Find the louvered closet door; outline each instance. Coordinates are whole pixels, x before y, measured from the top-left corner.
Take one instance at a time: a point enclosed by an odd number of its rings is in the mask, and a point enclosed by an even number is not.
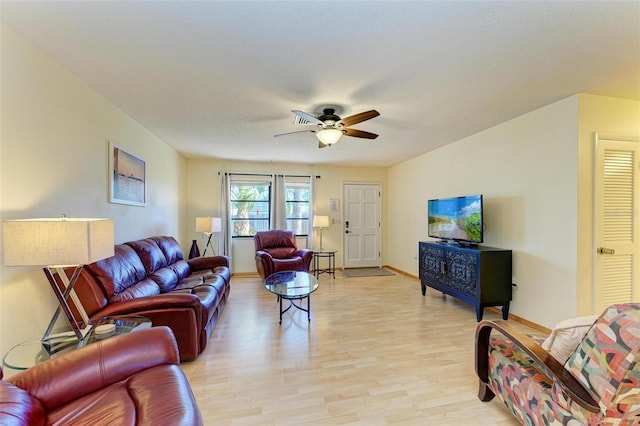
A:
[[[596,153],[595,208],[594,216],[595,224],[595,271],[594,306],[596,314],[601,313],[609,304],[633,301],[640,301],[640,247],[640,187],[638,183],[640,164],[640,143],[603,139],[597,139]]]

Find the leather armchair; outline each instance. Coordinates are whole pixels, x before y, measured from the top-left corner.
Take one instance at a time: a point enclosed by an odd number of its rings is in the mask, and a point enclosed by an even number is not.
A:
[[[309,272],[311,262],[313,255],[313,251],[306,249],[298,249],[293,232],[288,230],[272,230],[255,233],[254,240],[256,252],[256,265],[258,272],[263,280],[271,274],[282,271],[302,271]]]
[[[7,425],[123,425],[176,425],[195,426],[204,424],[190,385],[179,365],[179,356],[175,338],[168,327],[155,327],[105,339],[39,364],[0,383],[0,424]]]

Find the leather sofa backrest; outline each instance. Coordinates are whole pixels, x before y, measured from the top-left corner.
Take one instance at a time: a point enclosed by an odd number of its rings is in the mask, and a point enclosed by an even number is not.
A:
[[[125,243],[131,247],[139,256],[149,278],[157,284],[162,292],[167,292],[173,290],[181,279],[190,274],[190,269],[187,263],[183,259],[182,251],[180,246],[174,238],[170,237],[154,237]]]
[[[173,237],[167,236],[159,236],[148,238],[155,242],[164,254],[168,264],[170,265],[184,259],[182,249],[178,243]]]
[[[84,267],[75,288],[87,313],[91,315],[111,302],[115,302],[155,295],[172,290],[180,280],[191,274],[191,269],[188,263],[184,260],[181,247],[173,237],[160,236],[126,243],[114,246],[114,256],[93,263]]]
[[[168,264],[166,257],[156,242],[150,238],[128,242],[124,243],[131,247],[136,252],[143,264],[146,272],[149,275],[158,270],[167,266]]]
[[[264,251],[270,254],[273,258],[280,259],[294,257],[297,247],[295,237],[292,231],[288,230],[271,230],[256,233],[254,237],[254,242],[256,251]]]
[[[118,296],[147,277],[144,267],[135,251],[127,245],[122,244],[114,246],[114,256],[84,266],[77,283],[75,289],[79,296],[88,315],[91,315],[108,304],[112,300],[127,296]],[[155,288],[138,289],[137,294],[156,294],[160,292],[155,284]]]

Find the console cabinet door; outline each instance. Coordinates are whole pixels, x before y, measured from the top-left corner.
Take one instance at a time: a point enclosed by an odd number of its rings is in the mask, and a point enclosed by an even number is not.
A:
[[[464,294],[475,298],[478,294],[478,254],[471,252],[463,252],[451,250],[446,253],[446,264],[448,268],[446,276],[446,281],[447,287],[454,289]]]
[[[420,271],[419,275],[421,280],[422,294],[426,295],[426,285],[437,289],[444,290],[446,265],[445,262],[446,257],[445,252],[442,248],[424,243],[420,243],[419,247],[420,257]]]

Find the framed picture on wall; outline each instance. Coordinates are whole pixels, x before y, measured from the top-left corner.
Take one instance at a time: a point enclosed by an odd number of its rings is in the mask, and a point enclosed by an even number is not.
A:
[[[109,145],[109,184],[110,202],[115,203],[126,204],[138,206],[145,206],[146,202],[146,164],[143,159],[126,151],[110,140]]]

